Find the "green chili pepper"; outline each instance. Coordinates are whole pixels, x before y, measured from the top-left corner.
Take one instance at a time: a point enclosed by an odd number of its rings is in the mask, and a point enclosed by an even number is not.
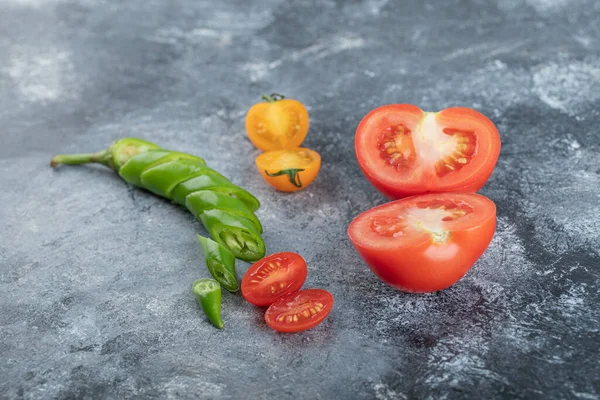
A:
[[[257,199],[248,192],[233,184],[222,175],[208,167],[203,159],[189,154],[166,150],[153,143],[133,138],[124,138],[116,141],[106,150],[95,153],[71,155],[58,155],[52,159],[51,166],[55,167],[60,164],[73,164],[100,163],[114,170],[128,183],[173,201],[184,206],[199,219],[217,242],[230,250],[235,257],[248,261],[257,261],[265,256],[265,247],[261,235],[263,228],[254,212],[260,205]]]
[[[203,311],[211,323],[217,328],[222,329],[224,326],[221,316],[221,288],[218,282],[212,279],[204,278],[198,280],[193,283],[192,290],[202,308]]]
[[[222,287],[231,292],[235,292],[240,288],[237,280],[235,268],[235,259],[231,252],[226,248],[218,243],[208,238],[198,235],[196,236],[204,252],[207,267],[213,278],[219,282]]]

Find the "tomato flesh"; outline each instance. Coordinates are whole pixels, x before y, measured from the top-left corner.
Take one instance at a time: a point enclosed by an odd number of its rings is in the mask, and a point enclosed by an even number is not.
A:
[[[348,233],[353,245],[374,273],[387,284],[408,292],[427,292],[441,290],[455,283],[468,271],[489,245],[495,231],[496,221],[496,211],[494,203],[481,195],[462,193],[442,193],[409,197],[376,207],[356,217],[349,226]]]
[[[270,151],[284,149],[288,149],[300,146],[307,134],[309,127],[309,119],[308,112],[302,103],[298,101],[290,99],[284,99],[274,100],[256,104],[251,107],[246,117],[246,129],[250,140],[256,147],[263,151]]]
[[[321,323],[327,316],[330,312],[334,302],[333,296],[327,291],[320,289],[307,289],[285,296],[272,304],[265,313],[265,320],[268,326],[277,331],[282,332],[297,332],[307,330]]]
[[[291,252],[280,252],[268,256],[255,263],[248,269],[243,278],[241,284],[241,289],[243,297],[249,302],[258,306],[268,306],[283,296],[298,291],[302,286],[307,276],[308,271],[305,260],[298,254]]]
[[[475,192],[483,186],[494,169],[500,151],[500,139],[497,129],[491,121],[477,111],[466,108],[448,108],[437,113],[425,112],[411,104],[381,106],[372,111],[362,120],[357,129],[355,139],[355,150],[359,164],[365,175],[377,189],[390,198],[400,198],[410,195],[432,192]]]

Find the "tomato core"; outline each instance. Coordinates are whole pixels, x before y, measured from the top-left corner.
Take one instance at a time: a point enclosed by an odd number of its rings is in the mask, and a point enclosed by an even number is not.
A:
[[[455,221],[473,212],[473,207],[464,202],[458,202],[448,199],[431,199],[424,201],[417,201],[413,206],[403,209],[401,215],[387,216],[378,216],[372,217],[370,226],[372,231],[381,236],[392,238],[396,238],[405,235],[410,229],[419,231],[430,234],[434,242],[443,243],[449,239],[450,233],[444,225],[444,223]]]
[[[300,115],[295,111],[289,108],[284,111],[286,112],[272,113],[268,114],[268,116],[270,123],[257,118],[256,127],[256,133],[266,140],[273,142],[279,142],[283,140],[291,140],[299,133],[301,128],[300,123]],[[282,134],[276,134],[277,130]],[[274,128],[269,128],[270,125]]]
[[[435,168],[437,176],[442,177],[454,171],[458,171],[471,162],[477,147],[477,139],[474,132],[465,132],[447,128],[448,129],[443,129],[443,133],[449,136],[451,136],[454,142],[454,149],[442,159],[436,163]]]

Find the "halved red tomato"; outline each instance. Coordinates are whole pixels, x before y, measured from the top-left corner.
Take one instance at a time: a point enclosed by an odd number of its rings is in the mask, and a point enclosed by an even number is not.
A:
[[[492,201],[481,195],[462,193],[442,193],[409,197],[379,206],[362,213],[353,220],[348,229],[349,236],[355,248],[371,269],[379,278],[389,285],[408,292],[428,292],[441,290],[457,282],[471,267],[487,248],[494,234],[496,225],[496,207]]]
[[[495,167],[501,146],[500,137],[494,124],[482,114],[469,108],[448,108],[436,113],[426,112],[415,106],[407,104],[393,104],[377,108],[366,115],[357,128],[355,139],[355,151],[360,166],[364,174],[375,187],[387,197],[395,199],[411,195],[433,192],[476,192],[485,184]]]
[[[333,296],[327,291],[320,289],[306,289],[286,296],[273,303],[267,310],[265,314],[265,320],[268,326],[277,331],[282,332],[297,332],[309,329],[321,323],[327,316],[330,312],[334,302]]]
[[[302,286],[307,276],[307,268],[305,260],[298,253],[288,252],[280,252],[268,256],[255,263],[248,269],[243,278],[241,284],[241,289],[243,297],[249,302],[258,306],[268,306],[280,298],[288,294],[298,291]]]

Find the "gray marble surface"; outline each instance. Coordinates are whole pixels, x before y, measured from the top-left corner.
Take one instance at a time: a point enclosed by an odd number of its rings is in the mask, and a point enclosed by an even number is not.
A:
[[[591,400],[600,398],[600,3],[596,0],[301,1],[103,0],[4,0],[0,1],[0,398],[136,398],[375,399],[438,398],[571,398]],[[464,279],[446,291],[427,295],[407,295],[383,285],[360,260],[347,239],[346,227],[354,215],[385,201],[362,176],[353,154],[353,133],[362,116],[378,104],[410,102],[432,111],[455,105],[474,107],[492,118],[501,132],[503,147],[497,168],[482,192],[498,205],[498,230],[488,250]],[[201,155],[212,166],[258,196],[268,251],[299,251],[309,263],[308,287],[321,287],[333,292],[337,304],[326,322],[311,331],[294,335],[279,335],[263,325],[262,312],[236,295],[224,295],[223,313],[226,329],[219,332],[206,322],[190,291],[192,281],[208,274],[194,235],[205,231],[189,213],[153,196],[129,187],[110,171],[97,167],[49,168],[48,161],[55,153],[99,150],[123,135],[147,138],[166,147]],[[321,175],[309,189],[290,196],[267,188],[252,164],[258,153],[244,136],[244,114],[261,94],[277,91],[308,104],[312,127],[305,144],[323,154]],[[249,265],[238,263],[240,277]]]

